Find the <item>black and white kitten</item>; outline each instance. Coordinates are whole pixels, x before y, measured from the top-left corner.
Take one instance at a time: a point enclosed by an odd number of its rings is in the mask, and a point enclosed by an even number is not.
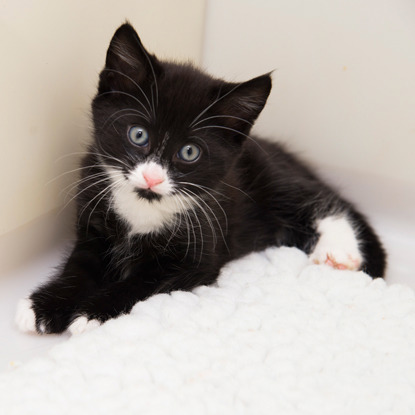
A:
[[[20,302],[17,321],[21,329],[43,333],[78,332],[129,311],[137,302],[157,293],[165,293],[175,290],[189,290],[201,285],[214,283],[222,266],[229,261],[270,246],[294,246],[306,251],[313,263],[326,264],[338,269],[363,270],[373,277],[382,277],[385,269],[385,254],[377,237],[362,215],[313,174],[310,170],[280,146],[249,136],[251,127],[263,108],[271,89],[271,77],[267,74],[243,83],[230,83],[211,77],[192,66],[160,61],[146,51],[132,26],[124,23],[116,32],[107,51],[106,64],[100,75],[98,92],[92,104],[94,140],[82,164],[82,176],[77,195],[77,241],[70,256],[55,277]]]

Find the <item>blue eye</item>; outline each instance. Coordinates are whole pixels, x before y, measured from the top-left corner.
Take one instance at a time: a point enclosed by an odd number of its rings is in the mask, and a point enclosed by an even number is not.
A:
[[[196,145],[192,144],[187,144],[181,148],[178,153],[178,157],[182,160],[187,162],[191,162],[195,161],[199,158],[201,153],[201,149]]]
[[[134,126],[129,129],[128,134],[129,140],[135,145],[143,147],[148,145],[149,141],[149,135],[146,129],[140,126]]]

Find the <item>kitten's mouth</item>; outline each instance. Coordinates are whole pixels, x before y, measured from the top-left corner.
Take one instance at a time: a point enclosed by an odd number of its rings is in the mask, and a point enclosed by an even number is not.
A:
[[[162,195],[156,193],[149,189],[142,189],[136,188],[135,191],[138,196],[143,199],[150,201],[159,201],[162,199]]]

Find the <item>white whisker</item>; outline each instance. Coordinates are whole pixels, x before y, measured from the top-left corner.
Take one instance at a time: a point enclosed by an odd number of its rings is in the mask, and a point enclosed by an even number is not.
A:
[[[239,188],[231,185],[223,181],[221,181],[221,183],[229,187],[239,191],[240,192],[249,198],[251,201],[255,202],[255,200],[248,194]]]
[[[226,233],[228,229],[228,221],[227,216],[225,211],[219,202],[210,192],[211,191],[217,193],[222,196],[227,198],[227,197],[211,188],[193,183],[187,182],[180,182],[181,184],[185,184],[193,186],[199,189],[212,198],[216,203],[221,210],[223,214],[225,220],[226,226]]]
[[[217,125],[207,125],[209,126],[205,126],[199,127],[194,129],[194,131],[202,130],[212,128],[216,128],[234,132],[243,136],[247,138],[253,142],[258,148],[266,154],[268,154],[267,153],[257,141],[252,137],[238,130],[229,127]]]
[[[113,156],[107,154],[104,150],[100,148],[101,151],[103,151],[103,155],[102,153],[95,152],[91,152],[91,154],[93,154],[97,156],[99,158],[102,165],[105,165],[105,162],[101,159],[103,158],[114,161],[119,164],[124,165],[122,166],[126,167],[129,171],[130,167],[127,163],[120,159]]]
[[[143,90],[136,81],[124,73],[123,72],[108,68],[104,68],[103,72],[104,71],[108,71],[116,73],[123,76],[132,82],[139,90],[142,94],[146,100],[150,108],[151,106],[150,102],[147,96]]]
[[[197,249],[197,243],[196,234],[194,230],[194,226],[193,221],[192,221],[190,216],[190,212],[192,212],[195,218],[197,223],[198,223],[201,240],[200,239],[201,247],[200,245],[199,265],[202,259],[204,244],[203,229],[200,221],[194,206],[191,204],[189,204],[189,208],[191,208],[186,211],[189,213],[189,218],[191,222],[194,238],[194,256],[193,260],[195,260]],[[188,195],[182,190],[180,191],[187,196],[193,201],[194,201],[192,197]]]
[[[212,107],[223,99],[230,94],[235,90],[243,84],[241,83],[239,83],[229,91],[223,95],[218,97],[216,100],[209,105],[190,123],[189,127],[193,127],[194,125],[200,118],[202,116]],[[219,93],[220,95],[220,90]]]
[[[212,119],[221,118],[229,118],[238,120],[246,123],[252,126],[253,124],[253,123],[247,120],[236,116],[226,115],[214,115],[216,116],[211,116],[198,121],[191,126],[192,128],[196,126],[197,125]]]
[[[192,183],[193,182],[188,182],[180,181],[179,184],[181,184],[193,186],[198,188],[202,190],[203,191],[208,191],[213,192],[219,195],[224,198],[229,200],[230,198],[222,193],[216,190],[209,187],[198,184]]]
[[[107,195],[107,194],[111,192],[113,188],[115,188],[118,184],[124,180],[122,176],[119,180],[111,184],[105,188],[100,192],[86,204],[79,215],[79,217],[78,222],[81,217],[83,213],[92,202],[98,197],[102,194],[104,194],[102,196],[96,203],[92,209],[88,217],[87,225],[87,229],[88,229],[91,218],[92,215],[95,210],[99,204]]]
[[[79,187],[81,184],[86,183],[91,180],[94,179],[107,176],[105,172],[100,172],[95,174],[87,176],[78,180],[62,189],[59,194],[66,193],[66,195],[70,194],[74,188]],[[69,189],[69,190],[66,189],[70,188]]]
[[[184,217],[186,226],[187,236],[187,244],[186,251],[184,256],[184,260],[187,256],[190,248],[190,229],[192,229],[194,240],[195,248],[196,250],[196,238],[194,229],[193,224],[189,215],[188,210],[181,199],[180,196],[179,196],[174,199],[174,200],[180,204],[182,208],[182,212],[180,213],[184,215]],[[190,221],[191,223],[188,222]]]
[[[144,47],[140,44],[141,49],[145,56],[148,62],[153,75],[154,83],[156,91],[156,103],[154,106],[154,99],[152,94],[153,110],[155,115],[155,107],[158,107],[158,87],[156,74],[150,57]]]
[[[217,224],[221,234],[224,243],[229,253],[229,249],[226,241],[225,234],[227,234],[228,230],[228,224],[227,217],[226,213],[218,201],[212,195],[205,191],[208,195],[214,199],[223,213],[225,221],[225,233],[224,233],[220,222],[218,218],[211,207],[209,205],[204,199],[189,190],[186,190],[189,192],[202,202],[204,203],[204,204],[209,210],[213,216]],[[216,244],[216,233],[213,227],[213,223],[209,219],[209,224],[211,224],[211,228],[214,233],[214,234],[215,246]],[[203,212],[206,216],[207,214],[206,212],[203,208]]]
[[[90,188],[108,180],[109,180],[109,177],[105,177],[104,179],[99,180],[84,188],[74,195],[62,208],[58,213],[58,215],[62,213],[65,208],[76,198],[77,198],[83,193]]]
[[[214,225],[211,219],[206,211],[203,207],[198,201],[199,200],[204,201],[201,199],[195,194],[187,189],[188,190],[182,190],[182,192],[190,198],[194,200],[193,201],[199,208],[206,218],[207,221],[212,232],[213,244],[214,248],[216,246],[217,242],[216,229],[215,231]],[[208,205],[204,202],[206,206]]]
[[[113,94],[117,94],[124,95],[131,98],[143,107],[143,108],[146,112],[150,120],[151,116],[151,114],[150,113],[146,107],[138,98],[131,94],[121,91],[107,91],[97,95],[97,97],[101,97],[105,95]]]
[[[102,126],[102,129],[105,129],[106,126],[114,116],[122,112],[130,111],[132,111],[127,114],[124,114],[118,117],[114,120],[113,119],[112,124],[122,117],[135,115],[137,114],[143,118],[148,122],[150,122],[149,118],[143,113],[142,112],[132,108],[127,108],[120,110],[116,111],[107,118],[107,119]]]
[[[47,186],[60,178],[66,175],[86,169],[89,169],[98,166],[98,164],[94,164],[94,165],[85,166],[70,170],[60,174],[52,179],[45,183],[45,186]]]

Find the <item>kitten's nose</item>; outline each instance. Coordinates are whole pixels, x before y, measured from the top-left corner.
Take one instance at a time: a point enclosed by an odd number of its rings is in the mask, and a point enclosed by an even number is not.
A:
[[[163,171],[161,167],[155,164],[151,164],[142,172],[144,179],[150,189],[155,186],[161,183],[165,180],[165,176]]]

